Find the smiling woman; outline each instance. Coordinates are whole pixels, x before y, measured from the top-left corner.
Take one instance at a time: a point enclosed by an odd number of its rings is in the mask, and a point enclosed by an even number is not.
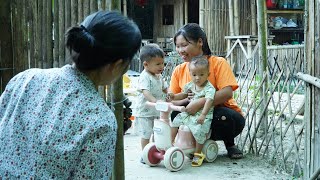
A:
[[[61,68],[45,69],[30,69],[20,73],[11,79],[0,99],[0,179],[110,179],[114,161],[117,125],[115,116],[97,90],[97,85],[109,85],[126,72],[132,58],[141,45],[141,34],[136,24],[119,13],[113,12],[99,11],[87,17],[80,26],[71,27],[66,34],[66,46],[70,51],[73,64]]]
[[[198,24],[193,23],[189,23],[180,28],[174,36],[174,42],[176,46],[176,50],[185,62],[176,67],[173,72],[171,77],[170,88],[171,92],[176,93],[180,93],[188,82],[192,79],[189,73],[189,64],[194,57],[205,56],[209,66],[209,75],[208,80],[213,85],[216,90],[213,99],[214,112],[213,114],[211,126],[212,131],[211,135],[211,139],[216,140],[223,140],[224,142],[230,158],[242,158],[243,156],[242,152],[237,148],[234,142],[234,138],[241,132],[244,126],[245,122],[241,109],[233,98],[233,92],[238,88],[238,84],[232,71],[230,66],[224,58],[213,56],[209,47],[206,34]],[[200,98],[189,103],[189,99],[185,99],[175,103],[184,104],[188,104],[186,107],[186,111],[190,114],[194,114],[205,105],[205,98]],[[172,119],[174,119],[176,113],[172,113]]]

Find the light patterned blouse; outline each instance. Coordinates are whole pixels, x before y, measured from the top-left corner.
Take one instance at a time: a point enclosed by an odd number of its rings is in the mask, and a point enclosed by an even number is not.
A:
[[[0,99],[0,179],[66,179],[70,178],[79,179],[110,179],[113,168],[115,149],[117,124],[114,114],[108,107],[103,99],[95,88],[93,82],[87,78],[84,74],[74,68],[70,64],[61,68],[47,69],[30,69],[16,75],[8,84]]]

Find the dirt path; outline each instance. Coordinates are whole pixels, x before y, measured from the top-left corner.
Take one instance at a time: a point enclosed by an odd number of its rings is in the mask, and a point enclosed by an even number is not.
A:
[[[231,160],[226,156],[226,152],[221,142],[218,142],[220,150],[217,159],[212,163],[205,163],[200,167],[191,167],[191,162],[188,158],[182,170],[175,172],[171,172],[164,167],[163,163],[155,167],[150,167],[139,162],[141,153],[140,146],[140,138],[137,136],[132,134],[132,129],[129,129],[124,137],[124,149],[125,163],[125,179],[128,180],[144,179],[165,180],[181,180],[179,179],[187,180],[191,179],[194,180],[221,179],[226,180],[231,179],[262,180],[264,179],[269,180],[292,179],[290,176],[277,173],[272,166],[259,158],[252,155],[246,155],[244,159],[238,160]]]

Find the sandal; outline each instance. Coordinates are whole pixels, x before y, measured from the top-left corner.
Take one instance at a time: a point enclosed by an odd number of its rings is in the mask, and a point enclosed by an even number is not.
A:
[[[227,148],[226,148],[228,152],[228,157],[231,159],[239,159],[243,158],[243,154],[241,150],[236,147],[238,146],[232,146]]]
[[[205,160],[205,156],[202,152],[200,153],[194,153],[194,155],[191,165],[194,167],[198,167],[202,165],[204,158]]]

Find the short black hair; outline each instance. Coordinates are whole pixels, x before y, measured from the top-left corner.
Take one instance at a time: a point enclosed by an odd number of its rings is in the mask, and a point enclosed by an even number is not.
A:
[[[136,23],[117,12],[113,11],[99,11],[90,15],[78,26],[71,27],[66,33],[66,46],[70,51],[72,60],[76,65],[79,70],[93,70],[98,69],[119,59],[123,59],[125,61],[131,61],[136,52],[140,49],[141,43],[141,33]]]
[[[196,56],[195,58],[194,56],[189,64],[189,66],[192,65],[196,66],[194,67],[199,67],[199,66],[208,68],[209,71],[209,62],[206,57],[207,56]]]
[[[165,54],[163,50],[159,47],[160,46],[154,43],[149,43],[151,44],[148,44],[142,47],[140,51],[140,59],[143,63],[145,61],[149,61],[153,58],[158,57],[164,58]]]
[[[211,55],[212,53],[210,48],[208,44],[206,33],[204,31],[198,24],[194,23],[188,23],[179,29],[177,33],[175,34],[174,38],[174,42],[176,45],[176,40],[177,36],[182,35],[190,44],[190,41],[196,42],[201,38],[203,42],[202,51],[203,49],[203,55]]]

